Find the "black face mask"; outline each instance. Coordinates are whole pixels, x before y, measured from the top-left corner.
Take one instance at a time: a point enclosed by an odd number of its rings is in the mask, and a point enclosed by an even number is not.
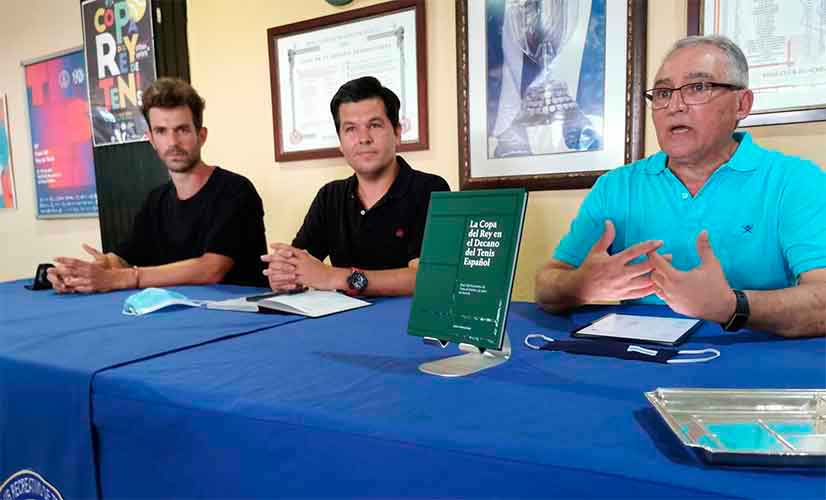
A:
[[[716,349],[686,350],[679,350],[662,346],[644,346],[611,340],[566,340],[558,341],[552,338],[539,334],[531,334],[526,337],[524,342],[527,347],[535,350],[562,351],[574,354],[582,354],[667,364],[694,363],[705,362],[720,357],[720,352]],[[534,339],[540,339],[545,341],[543,345],[536,345],[530,342]]]

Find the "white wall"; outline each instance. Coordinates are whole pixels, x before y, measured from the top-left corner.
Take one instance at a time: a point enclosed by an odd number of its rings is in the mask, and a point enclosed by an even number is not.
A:
[[[58,255],[81,255],[80,242],[86,242],[99,247],[100,242],[98,218],[59,220],[37,220],[34,186],[34,171],[27,117],[25,80],[21,63],[66,49],[82,45],[82,33],[79,2],[68,0],[0,0],[0,93],[7,93],[12,155],[17,199],[17,209],[0,209],[0,281],[33,276],[36,263],[48,261]]]

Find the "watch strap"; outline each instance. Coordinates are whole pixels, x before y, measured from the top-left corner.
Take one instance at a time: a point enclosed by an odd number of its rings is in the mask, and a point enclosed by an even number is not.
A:
[[[347,280],[348,287],[344,291],[345,294],[349,296],[356,296],[362,294],[366,288],[368,284],[367,279],[362,270],[352,267],[351,269],[351,273]],[[354,284],[354,278],[356,274],[360,275],[361,280],[363,280],[363,286],[359,287]]]
[[[748,300],[746,294],[742,291],[736,289],[732,291],[735,295],[736,301],[735,311],[726,323],[722,325],[724,330],[730,332],[739,330],[743,328],[747,322],[749,317],[750,311]]]

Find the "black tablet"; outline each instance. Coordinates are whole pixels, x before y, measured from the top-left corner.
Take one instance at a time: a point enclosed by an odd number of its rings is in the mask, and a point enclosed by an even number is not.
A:
[[[684,342],[701,324],[703,320],[692,318],[682,318],[636,315],[612,313],[598,319],[590,324],[575,330],[572,335],[579,338],[607,338],[618,340],[641,343],[648,343],[673,346]]]

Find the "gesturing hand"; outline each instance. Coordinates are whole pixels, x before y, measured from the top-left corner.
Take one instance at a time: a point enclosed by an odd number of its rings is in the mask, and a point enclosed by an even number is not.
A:
[[[719,261],[714,253],[709,240],[707,231],[703,229],[698,236],[696,242],[700,263],[697,267],[685,272],[677,270],[665,259],[654,252],[647,254],[654,267],[651,276],[657,295],[676,312],[686,315],[723,323],[729,319],[735,308],[736,299],[726,279]]]
[[[593,246],[578,270],[580,277],[580,285],[577,295],[583,302],[588,303],[600,301],[614,301],[640,298],[654,293],[654,287],[649,274],[654,267],[649,258],[633,265],[629,263],[642,255],[654,253],[656,249],[662,246],[662,241],[650,240],[638,243],[614,255],[609,255],[608,250],[615,237],[615,229],[611,220],[605,220],[605,229],[601,237]]]

